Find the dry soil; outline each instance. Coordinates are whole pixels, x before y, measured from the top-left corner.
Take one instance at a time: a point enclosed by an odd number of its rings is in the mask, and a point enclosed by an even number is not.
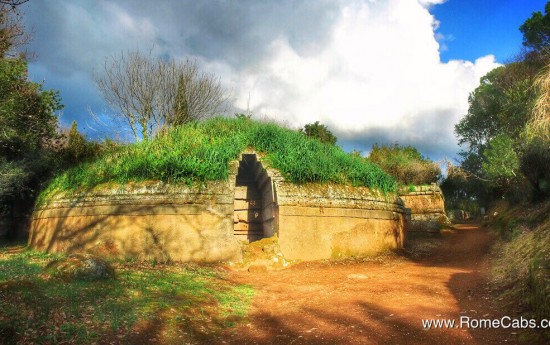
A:
[[[494,238],[490,230],[474,225],[459,225],[453,230],[445,230],[439,238],[427,238],[413,241],[406,256],[390,256],[376,260],[353,260],[334,262],[301,263],[283,270],[251,273],[240,271],[231,272],[228,277],[236,282],[253,285],[256,291],[248,320],[243,324],[220,335],[212,342],[234,344],[513,344],[518,343],[518,331],[511,329],[475,329],[471,328],[427,329],[423,327],[422,319],[455,319],[458,323],[461,316],[476,319],[494,319],[507,315],[506,311],[500,309],[498,299],[488,283],[489,269],[489,251]]]

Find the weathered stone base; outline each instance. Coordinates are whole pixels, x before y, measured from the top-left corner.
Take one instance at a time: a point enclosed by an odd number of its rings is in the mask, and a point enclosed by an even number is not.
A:
[[[287,259],[313,260],[357,256],[370,256],[391,249],[403,248],[405,238],[403,218],[400,214],[391,211],[332,208],[299,207],[283,206],[280,210],[280,228],[279,243],[282,251]]]
[[[279,242],[281,250],[287,259],[313,260],[357,256],[371,256],[390,249],[402,248],[404,244],[406,235],[404,225],[403,207],[395,196],[385,196],[374,193],[366,188],[353,188],[348,186],[326,185],[313,185],[297,186],[279,182],[277,192],[279,208]]]
[[[407,225],[407,231],[439,232],[442,226],[449,224],[445,211],[444,200],[443,195],[440,189],[437,185],[431,185],[429,186],[414,186],[413,192],[407,188],[400,190],[400,196],[404,203],[405,207],[411,209],[411,218]]]
[[[231,168],[232,176],[228,181],[211,182],[202,187],[171,186],[157,182],[132,185],[98,187],[75,196],[54,196],[49,198],[48,203],[34,211],[30,234],[29,245],[35,249],[59,252],[86,252],[121,258],[129,257],[144,260],[200,261],[207,262],[240,260],[242,255],[240,237],[243,223],[256,224],[250,220],[258,213],[262,232],[247,234],[246,240],[256,240],[260,237],[278,236],[281,253],[289,260],[312,260],[354,256],[370,256],[389,249],[402,248],[406,238],[403,203],[396,194],[385,195],[367,188],[327,184],[295,184],[286,182],[278,172],[263,165],[253,151],[242,155],[250,162],[247,183],[253,183],[256,188],[236,189],[236,179],[239,163],[235,161]],[[233,210],[243,202],[249,204],[261,200],[261,207]]]
[[[233,196],[227,190],[229,186],[220,185],[201,190],[169,190],[158,188],[112,191],[107,194],[100,192],[89,193],[73,200],[58,199],[34,212],[29,241],[29,245],[35,249],[57,252],[88,252],[120,258],[130,257],[142,260],[159,260],[215,262],[240,259],[241,251],[239,242],[233,235]]]

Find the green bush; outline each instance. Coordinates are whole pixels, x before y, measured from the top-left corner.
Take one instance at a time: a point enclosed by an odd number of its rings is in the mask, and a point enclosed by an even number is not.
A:
[[[79,189],[87,189],[103,183],[112,182],[122,184],[132,181],[159,180],[170,183],[194,184],[214,180],[228,179],[229,173],[229,162],[238,158],[239,154],[247,147],[253,147],[257,150],[266,154],[265,161],[284,175],[287,180],[297,183],[315,182],[324,183],[348,183],[358,186],[365,186],[385,192],[394,192],[397,188],[396,182],[376,165],[368,161],[344,152],[341,148],[309,138],[300,133],[272,123],[262,123],[243,118],[231,119],[217,118],[202,122],[195,122],[171,129],[163,135],[152,141],[145,141],[119,147],[104,153],[96,160],[80,164],[55,178],[41,196],[42,201],[51,193],[59,191],[75,191]]]
[[[314,122],[316,123],[306,124],[301,131],[308,137],[315,138],[319,140],[324,143],[335,145],[337,141],[336,136],[329,130],[327,126],[319,123],[319,121]]]
[[[401,185],[416,185],[429,184],[438,181],[441,175],[441,169],[437,164],[422,156],[417,149],[411,146],[401,146],[397,144],[385,146],[379,146],[375,143],[369,156],[370,160],[378,165],[385,171],[395,178]]]

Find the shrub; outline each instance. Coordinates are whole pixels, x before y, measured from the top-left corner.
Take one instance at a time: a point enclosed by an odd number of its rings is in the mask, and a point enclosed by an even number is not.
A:
[[[401,185],[419,185],[432,183],[438,181],[441,175],[441,169],[437,164],[422,156],[418,150],[411,146],[401,146],[397,144],[385,146],[379,146],[375,143],[369,156],[370,160],[378,165],[385,171],[395,178]]]
[[[316,123],[306,124],[302,130],[302,131],[306,136],[317,139],[324,143],[335,145],[337,141],[337,139],[329,129],[326,125],[320,124],[319,121],[314,122]]]

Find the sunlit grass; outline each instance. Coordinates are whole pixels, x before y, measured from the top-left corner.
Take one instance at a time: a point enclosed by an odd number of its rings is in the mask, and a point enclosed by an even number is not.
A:
[[[152,266],[146,263],[116,264],[116,278],[102,281],[63,281],[51,278],[43,270],[47,263],[63,256],[40,253],[26,250],[12,255],[4,250],[0,254],[0,339],[23,343],[84,343],[113,341],[131,343],[138,340],[148,342],[150,337],[170,342],[192,341],[235,325],[247,315],[253,292],[251,287],[244,285],[236,285],[225,280],[224,274],[214,268],[177,265]]]
[[[324,144],[317,140],[309,138],[299,132],[284,128],[276,124],[258,122],[247,119],[234,119],[216,118],[204,122],[192,123],[173,129],[154,140],[141,142],[119,147],[105,154],[95,161],[82,164],[58,176],[40,196],[39,204],[45,201],[50,194],[57,192],[68,192],[90,188],[108,182],[120,184],[150,180],[158,180],[170,183],[192,184],[228,178],[230,161],[235,160],[246,147],[251,147],[266,154],[265,161],[284,175],[287,180],[297,183],[315,182],[322,183],[349,183],[356,186],[365,186],[385,192],[395,192],[397,183],[376,165],[362,158],[344,152],[340,147]]]

